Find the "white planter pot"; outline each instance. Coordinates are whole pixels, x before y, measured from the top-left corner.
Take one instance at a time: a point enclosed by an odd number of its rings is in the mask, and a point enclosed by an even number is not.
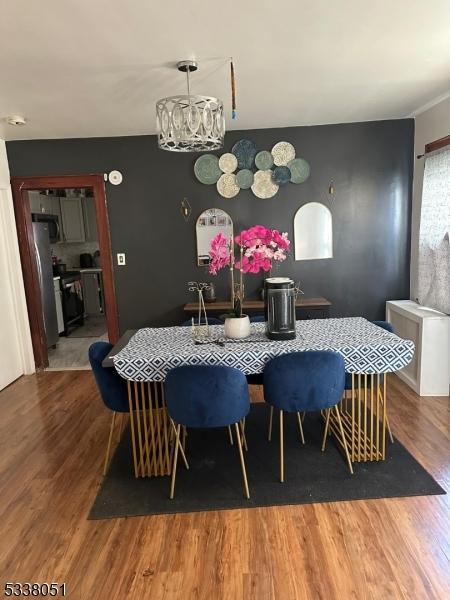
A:
[[[224,327],[225,331],[225,337],[235,339],[240,339],[245,338],[249,336],[251,331],[250,326],[250,321],[248,315],[244,315],[244,316],[236,318],[226,318]]]

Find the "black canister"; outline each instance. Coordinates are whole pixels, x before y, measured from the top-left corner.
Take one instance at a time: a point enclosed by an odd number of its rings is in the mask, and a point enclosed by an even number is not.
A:
[[[273,277],[265,280],[265,306],[266,328],[266,334],[269,339],[276,340],[289,340],[296,338],[296,332],[295,328],[296,322],[294,281],[286,277]]]

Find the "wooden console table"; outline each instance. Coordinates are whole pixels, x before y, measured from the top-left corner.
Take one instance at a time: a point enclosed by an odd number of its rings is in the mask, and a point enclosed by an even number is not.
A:
[[[298,320],[311,319],[317,319],[328,318],[331,304],[329,300],[320,297],[316,298],[311,298],[303,297],[296,300],[296,317]],[[227,312],[231,307],[230,301],[225,301],[217,300],[215,303],[206,303],[206,310],[209,315],[219,315]],[[261,300],[244,300],[243,307],[244,312],[251,315],[257,313],[262,314],[264,310],[264,302]],[[187,316],[195,316],[198,312],[198,302],[184,304],[184,311]]]

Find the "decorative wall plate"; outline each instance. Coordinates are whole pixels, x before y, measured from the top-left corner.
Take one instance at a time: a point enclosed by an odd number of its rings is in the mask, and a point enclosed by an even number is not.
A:
[[[279,185],[284,185],[288,183],[291,179],[291,172],[289,168],[285,166],[277,166],[273,171],[272,178],[275,183]]]
[[[194,165],[194,172],[198,180],[202,183],[210,185],[217,183],[222,173],[219,166],[219,160],[217,156],[210,154],[204,154],[197,159]]]
[[[240,189],[249,189],[252,185],[254,181],[254,176],[253,172],[247,169],[243,169],[238,171],[236,175],[236,182]]]
[[[253,167],[256,154],[256,146],[254,142],[250,140],[246,139],[242,139],[235,143],[232,149],[232,153],[236,156],[238,163],[239,169],[250,169]]]
[[[219,166],[222,172],[227,173],[233,173],[236,169],[238,165],[238,161],[235,155],[231,153],[226,153],[221,155],[219,159]]]
[[[255,158],[255,163],[256,167],[260,170],[267,170],[272,168],[274,161],[272,154],[268,151],[264,150],[259,152],[258,152]]]
[[[276,166],[287,166],[289,162],[295,159],[295,149],[293,145],[288,142],[283,141],[279,142],[273,147],[271,152]]]
[[[277,184],[273,182],[272,177],[272,171],[268,170],[260,170],[255,173],[254,178],[254,182],[251,188],[255,196],[265,199],[273,197],[277,192],[279,188]]]
[[[231,198],[235,196],[239,193],[240,189],[236,181],[236,175],[228,173],[224,173],[226,174],[222,174],[217,182],[217,189],[220,195],[226,198]]]
[[[291,172],[291,177],[290,181],[295,184],[299,184],[302,183],[308,179],[310,172],[310,167],[307,161],[301,158],[297,158],[289,162],[288,166]]]
[[[122,183],[123,177],[121,172],[117,170],[114,170],[109,173],[108,178],[111,184],[116,185],[120,185],[118,184]]]

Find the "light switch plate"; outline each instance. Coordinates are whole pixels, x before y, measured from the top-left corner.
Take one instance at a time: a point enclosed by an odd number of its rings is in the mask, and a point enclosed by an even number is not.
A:
[[[117,264],[120,266],[125,266],[126,264],[126,258],[125,253],[117,253]]]

